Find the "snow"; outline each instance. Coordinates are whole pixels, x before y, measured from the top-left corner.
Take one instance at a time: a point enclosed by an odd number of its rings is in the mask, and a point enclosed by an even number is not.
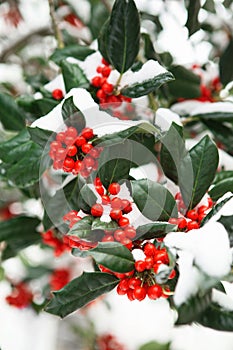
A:
[[[232,254],[230,248],[228,234],[223,225],[214,221],[209,221],[207,224],[199,229],[192,230],[186,233],[184,232],[174,232],[170,233],[165,237],[164,242],[167,247],[176,249],[179,256],[179,264],[180,276],[176,287],[174,299],[176,305],[179,306],[198,291],[201,287],[206,278],[204,274],[214,279],[218,280],[227,275],[230,271],[232,260]],[[216,258],[218,262],[216,265]]]
[[[233,311],[233,300],[232,296],[230,296],[218,290],[214,289],[213,288],[212,297],[212,301],[216,303],[221,306],[224,310]]]
[[[212,102],[205,102],[207,103],[203,103],[195,108],[195,109],[191,111],[190,115],[193,116],[201,114],[205,114],[217,112],[226,113],[233,113],[233,103],[229,102],[216,102],[210,103]]]
[[[167,131],[170,127],[172,123],[173,122],[174,122],[178,125],[182,126],[182,124],[179,115],[176,113],[167,108],[160,108],[156,111],[155,124],[158,125],[162,130],[163,131]]]

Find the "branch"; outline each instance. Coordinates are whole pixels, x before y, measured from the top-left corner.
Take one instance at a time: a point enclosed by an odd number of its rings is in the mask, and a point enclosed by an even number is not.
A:
[[[2,50],[2,52],[0,56],[0,61],[1,63],[5,63],[9,56],[13,54],[27,45],[35,36],[39,36],[50,35],[52,34],[50,29],[47,27],[43,27],[45,28],[40,28],[34,31],[29,33],[25,36],[16,41],[11,45]]]
[[[61,31],[58,25],[56,18],[55,12],[54,1],[52,0],[48,0],[50,12],[51,22],[52,20],[52,25],[54,33],[54,35],[57,41],[58,47],[59,48],[61,49],[64,48],[64,44]]]

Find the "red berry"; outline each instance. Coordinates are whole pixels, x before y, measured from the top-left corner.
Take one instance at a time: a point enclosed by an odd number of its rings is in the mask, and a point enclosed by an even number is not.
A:
[[[198,214],[194,208],[193,210],[189,210],[186,215],[188,218],[194,221],[198,219]]]
[[[65,135],[73,138],[76,138],[78,134],[77,130],[73,127],[70,127],[66,130]]]
[[[119,229],[114,232],[114,236],[115,240],[120,242],[124,239],[126,238],[125,232],[122,230]]]
[[[113,91],[114,87],[113,85],[106,82],[106,84],[105,82],[102,86],[102,90],[108,95],[110,95]]]
[[[169,223],[173,225],[177,225],[178,223],[178,219],[176,218],[171,218],[168,220],[168,224]]]
[[[107,195],[102,195],[101,199],[102,197],[102,204],[105,205],[109,204],[110,202],[110,197]]]
[[[82,136],[78,136],[75,141],[75,144],[79,147],[85,144],[86,144],[86,139]]]
[[[95,167],[95,161],[92,157],[88,156],[87,155],[84,159],[84,163],[87,168],[93,168],[94,165]]]
[[[125,199],[123,199],[122,202],[123,213],[126,214],[127,214],[132,211],[132,204],[130,203],[131,202]]]
[[[98,74],[99,73],[102,74],[102,68],[104,67],[100,66],[97,66],[96,70]]]
[[[102,238],[102,242],[114,242],[114,239],[112,235],[106,235]]]
[[[136,300],[135,299],[134,294],[134,290],[133,289],[129,289],[127,292],[127,296],[130,301]]]
[[[198,210],[198,214],[202,214],[203,213],[207,210],[210,209],[206,206],[203,205],[199,207]]]
[[[98,217],[102,216],[103,212],[103,208],[101,204],[94,204],[91,209],[91,214],[96,217]]]
[[[117,220],[121,218],[122,216],[122,211],[119,209],[112,209],[110,213],[110,217],[114,220]]]
[[[111,72],[111,68],[108,66],[104,66],[102,69],[101,74],[102,72],[103,77],[108,77],[109,76]]]
[[[60,89],[56,89],[52,91],[52,97],[57,100],[61,100],[64,96],[62,90]]]
[[[67,145],[68,145],[68,146],[73,144],[74,142],[74,138],[71,136],[66,136],[63,142]]]
[[[136,287],[141,285],[141,280],[139,278],[133,277],[129,279],[128,286],[129,288],[134,289]]]
[[[56,141],[52,141],[54,142],[51,142],[50,146],[50,150],[56,151],[58,149],[62,147],[62,146],[61,142]]]
[[[193,221],[191,221],[187,223],[187,227],[188,231],[194,229],[198,229],[200,227],[198,223],[199,222]]]
[[[173,269],[170,274],[169,277],[169,279],[173,279],[176,275],[176,271]]]
[[[205,218],[207,214],[203,212],[204,213],[199,214],[198,219],[199,223],[200,222]]]
[[[146,269],[146,265],[145,261],[141,260],[139,260],[135,262],[135,268],[138,272],[142,272]]]
[[[103,186],[99,185],[101,186],[95,186],[95,189],[100,196],[103,196],[104,194],[104,190]]]
[[[82,152],[86,154],[90,152],[90,151],[93,147],[93,145],[89,143],[85,143],[87,144],[84,144],[81,146]]]
[[[93,182],[95,186],[102,186],[102,183],[100,178],[98,177],[96,177]]]
[[[102,59],[101,61],[103,65],[109,66],[110,63],[103,58]]]
[[[117,183],[111,183],[108,188],[108,192],[112,195],[117,195],[120,191],[120,185]]]
[[[125,291],[127,291],[129,288],[128,283],[129,279],[127,278],[123,278],[120,282],[118,286],[119,286],[119,288]]]
[[[100,81],[101,81],[101,77],[100,76],[96,76],[92,78],[91,83],[92,85],[96,87],[100,87],[101,86]]]
[[[144,286],[140,287],[142,286],[137,286],[133,291],[133,292],[135,299],[136,299],[140,301],[144,300],[146,296],[147,292],[147,290]]]
[[[169,258],[167,252],[165,248],[162,249],[158,251],[157,252],[155,258],[156,262],[160,261],[165,264],[169,264]]]
[[[133,242],[128,238],[127,237],[121,241],[121,245],[122,243],[128,250],[132,250],[133,246]]]
[[[129,219],[124,217],[121,217],[118,222],[118,225],[122,227],[130,225],[129,224]]]
[[[77,160],[74,165],[72,172],[75,176],[76,175],[80,172],[82,165],[82,161],[81,160]]]
[[[62,148],[59,148],[56,152],[56,160],[64,160],[65,157],[67,152],[66,149]]]
[[[75,164],[75,162],[72,158],[66,157],[63,164],[63,168],[65,171],[69,171],[72,170]]]
[[[105,99],[106,97],[106,96],[105,92],[101,89],[99,89],[96,94],[96,96],[100,99]]]
[[[154,264],[154,260],[152,256],[147,256],[145,259],[146,269],[152,269],[152,268]]]
[[[213,200],[210,198],[206,199],[208,200],[208,205],[210,209],[213,205]]]
[[[132,227],[127,227],[124,231],[126,235],[127,238],[134,239],[136,236],[136,229]]]
[[[150,299],[154,300],[160,298],[162,295],[162,287],[156,284],[155,285],[149,286],[147,290],[147,294]]]
[[[122,209],[122,200],[120,198],[116,197],[112,199],[111,202],[111,207],[114,209]]]
[[[74,145],[72,145],[68,147],[67,150],[67,155],[71,157],[75,156],[77,153],[77,147]]]
[[[148,256],[154,256],[156,253],[156,248],[153,243],[146,243],[143,249],[145,255]]]
[[[93,130],[93,129],[86,127],[88,128],[85,128],[82,130],[81,135],[82,136],[86,139],[88,140],[92,138],[93,138],[94,135]]]
[[[185,218],[180,218],[176,221],[178,221],[178,228],[181,229],[185,229],[187,226],[187,222]]]
[[[127,294],[127,290],[121,289],[120,285],[119,283],[116,290],[118,295],[123,295]]]

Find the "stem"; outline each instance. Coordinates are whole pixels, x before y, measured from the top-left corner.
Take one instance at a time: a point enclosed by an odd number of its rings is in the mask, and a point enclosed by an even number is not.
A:
[[[154,93],[149,93],[148,95],[149,103],[149,107],[150,107],[153,112],[154,110],[153,122],[152,120],[153,125],[155,124],[156,120],[155,121],[156,117],[156,113],[155,112],[157,111],[158,107],[158,105],[153,94]]]
[[[197,117],[190,117],[186,118],[186,119],[182,121],[183,126],[187,125],[187,124],[192,122],[195,121],[199,120],[199,118]]]
[[[56,18],[55,12],[54,1],[52,0],[48,0],[50,12],[50,15],[55,38],[56,38],[58,47],[60,49],[64,48],[64,44],[61,31],[58,25]]]
[[[115,93],[115,95],[119,95],[120,93],[120,91],[118,91],[118,88],[120,84],[123,74],[124,73],[120,73],[119,77],[117,81],[114,89]]]

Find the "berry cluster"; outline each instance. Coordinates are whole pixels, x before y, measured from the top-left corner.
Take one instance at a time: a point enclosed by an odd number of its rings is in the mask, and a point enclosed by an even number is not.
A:
[[[151,299],[155,300],[161,297],[168,297],[171,293],[169,288],[166,284],[162,286],[156,282],[156,274],[158,273],[160,265],[169,265],[169,257],[167,252],[165,248],[157,247],[151,242],[146,242],[142,249],[145,255],[144,260],[137,260],[135,263],[135,269],[132,275],[128,277],[124,276],[121,280],[117,287],[117,293],[120,295],[127,295],[128,299],[132,301],[136,300],[143,301],[147,295]],[[173,279],[176,274],[175,270],[172,270],[168,278],[169,279]]]
[[[206,216],[213,205],[213,202],[211,198],[208,198],[208,205],[202,205],[194,209],[186,211],[185,208],[186,208],[182,198],[181,193],[177,193],[175,197],[176,200],[178,205],[178,209],[180,213],[180,217],[178,218],[171,218],[169,219],[169,223],[177,225],[179,230],[184,231],[189,231],[193,229],[197,229],[199,228],[202,221]],[[185,212],[184,216],[181,212]]]
[[[66,172],[71,172],[75,175],[80,173],[85,179],[89,176],[93,170],[98,170],[98,158],[102,151],[102,147],[94,147],[92,143],[94,136],[93,130],[87,127],[82,130],[79,135],[77,131],[74,127],[68,127],[66,131],[59,132],[56,136],[56,140],[52,141],[50,145],[50,150],[49,154],[53,162],[53,167],[55,170],[62,169]]]
[[[71,249],[67,241],[67,237],[65,236],[60,236],[57,232],[57,234],[52,230],[48,230],[48,231],[42,234],[42,242],[47,245],[52,247],[54,250],[54,255],[57,257],[67,251],[70,251]]]
[[[114,336],[111,334],[105,334],[98,337],[97,338],[97,345],[99,350],[123,350],[125,349],[123,345],[119,343],[115,336]]]
[[[70,270],[66,268],[58,268],[60,269],[55,269],[50,277],[49,283],[52,291],[60,290],[62,288],[70,281]]]
[[[24,308],[30,305],[33,299],[33,294],[29,288],[25,283],[21,282],[15,285],[14,285],[13,289],[10,295],[6,296],[6,301],[9,305],[14,306],[18,308]]]
[[[93,86],[97,88],[96,96],[99,100],[101,105],[103,105],[104,108],[107,103],[107,107],[109,107],[118,108],[124,101],[127,102],[131,102],[132,99],[128,97],[124,96],[118,92],[116,90],[113,84],[110,84],[107,80],[112,70],[109,63],[103,58],[102,61],[102,65],[98,66],[96,70],[96,72],[99,74],[92,78],[91,83]]]

